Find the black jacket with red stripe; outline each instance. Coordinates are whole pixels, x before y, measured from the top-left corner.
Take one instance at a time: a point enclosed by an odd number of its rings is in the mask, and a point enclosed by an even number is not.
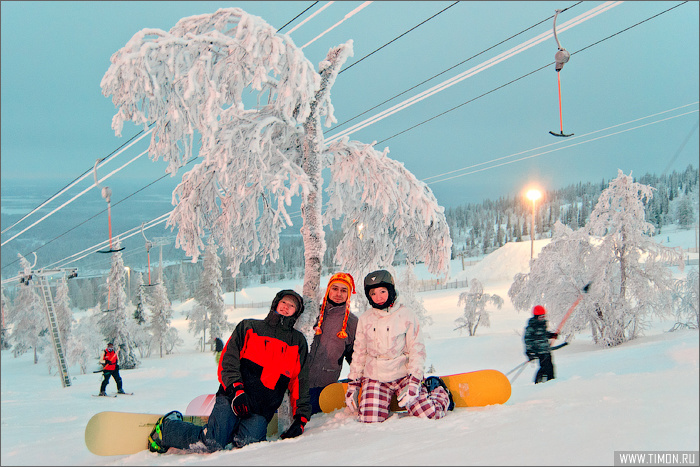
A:
[[[291,290],[285,290],[278,293],[273,301],[268,315],[264,320],[246,319],[238,323],[222,352],[218,369],[218,376],[220,385],[217,395],[224,395],[232,400],[239,382],[243,384],[243,388],[249,399],[251,412],[264,416],[269,422],[282,402],[286,389],[290,390],[290,398],[293,414],[309,419],[311,414],[308,391],[308,345],[304,335],[293,327],[298,317],[303,311],[303,306],[291,317],[282,316],[275,311],[278,303],[284,295],[295,294],[301,304],[304,300]]]

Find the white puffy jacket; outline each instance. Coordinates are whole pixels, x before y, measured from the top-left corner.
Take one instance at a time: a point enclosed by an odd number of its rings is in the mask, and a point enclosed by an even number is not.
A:
[[[422,333],[417,316],[405,306],[400,304],[396,304],[385,311],[374,308],[369,309],[359,317],[355,339],[354,350],[348,376],[352,380],[359,380],[361,376],[382,382],[390,382],[408,375],[413,375],[422,381],[426,354]]]

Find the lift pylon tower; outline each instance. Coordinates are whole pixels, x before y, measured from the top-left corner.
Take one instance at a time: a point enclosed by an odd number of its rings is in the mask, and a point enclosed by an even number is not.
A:
[[[71,381],[69,375],[57,318],[53,299],[47,277],[57,273],[69,273],[68,278],[77,277],[77,273],[75,269],[63,270],[65,269],[47,270],[31,271],[20,278],[20,284],[30,285],[30,279],[36,279],[35,286],[38,290],[44,301],[44,306],[50,329],[56,357],[63,387],[71,386]]]

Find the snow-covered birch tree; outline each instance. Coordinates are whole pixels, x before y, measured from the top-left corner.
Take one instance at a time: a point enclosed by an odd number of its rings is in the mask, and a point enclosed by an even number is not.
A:
[[[561,317],[575,300],[586,283],[592,282],[591,288],[564,326],[563,332],[580,331],[589,325],[595,342],[607,346],[614,346],[634,338],[641,334],[652,316],[666,317],[672,312],[673,282],[669,266],[683,267],[682,255],[680,251],[657,244],[652,238],[655,227],[645,220],[645,203],[653,197],[653,188],[636,182],[620,170],[617,176],[601,194],[587,224],[575,232],[559,223],[555,224],[552,240],[532,263],[530,274],[517,274],[508,293],[517,309],[529,309],[536,304],[544,305],[554,318]]]
[[[686,327],[692,329],[700,329],[700,281],[698,268],[691,268],[685,280],[681,279],[676,281],[674,288],[674,299],[676,306],[676,317],[677,321],[675,327]]]
[[[343,219],[344,240],[335,257],[341,269],[366,273],[372,265],[389,266],[397,248],[403,250],[410,262],[424,261],[432,273],[448,274],[451,241],[444,213],[428,187],[407,171],[401,164],[386,157],[388,150],[378,151],[372,146],[344,138],[327,145],[321,127],[336,122],[329,94],[342,64],[352,55],[352,40],[330,49],[317,72],[288,35],[282,35],[264,21],[237,8],[225,8],[214,13],[183,18],[168,32],[157,29],[143,29],[111,57],[112,64],[100,82],[104,96],[110,96],[118,109],[111,126],[119,136],[125,121],[153,128],[149,157],[169,162],[166,171],[174,175],[192,156],[196,138],[200,135],[199,163],[185,174],[173,193],[174,208],[167,225],[178,229],[176,244],[195,260],[204,248],[202,238],[210,232],[226,256],[230,273],[237,276],[241,263],[258,259],[277,261],[280,231],[292,224],[287,208],[294,196],[301,196],[305,266],[303,293],[307,310],[296,324],[311,342],[321,296],[321,266],[326,247],[323,228],[333,219]],[[327,209],[324,215],[322,170],[330,169]],[[373,235],[359,238],[356,227],[361,224]]]
[[[463,315],[456,320],[457,328],[461,330],[466,328],[469,336],[474,336],[479,325],[490,327],[490,314],[486,307],[490,304],[501,309],[504,302],[500,295],[484,293],[482,283],[476,279],[470,280],[470,288],[468,292],[464,292],[459,295],[458,302],[458,306],[463,306]]]
[[[111,266],[106,283],[105,301],[106,307],[99,321],[100,328],[106,341],[113,343],[118,354],[120,368],[127,369],[135,368],[140,363],[136,354],[135,344],[127,321],[132,319],[127,309],[127,298],[125,290],[126,282],[124,265],[121,250],[111,254]],[[118,237],[114,242],[114,248],[118,249],[122,245]]]

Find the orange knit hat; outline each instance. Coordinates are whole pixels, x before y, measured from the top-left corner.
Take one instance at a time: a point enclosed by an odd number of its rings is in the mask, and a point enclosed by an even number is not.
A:
[[[356,294],[355,286],[353,277],[348,273],[339,272],[330,277],[326,291],[320,311],[319,320],[314,333],[318,335],[322,334],[321,325],[323,320],[330,287],[335,282],[339,282],[347,286],[349,291],[348,298],[345,303],[345,313],[342,328],[337,335],[339,338],[343,339],[348,337],[346,329],[349,314],[350,300],[350,294]]]

